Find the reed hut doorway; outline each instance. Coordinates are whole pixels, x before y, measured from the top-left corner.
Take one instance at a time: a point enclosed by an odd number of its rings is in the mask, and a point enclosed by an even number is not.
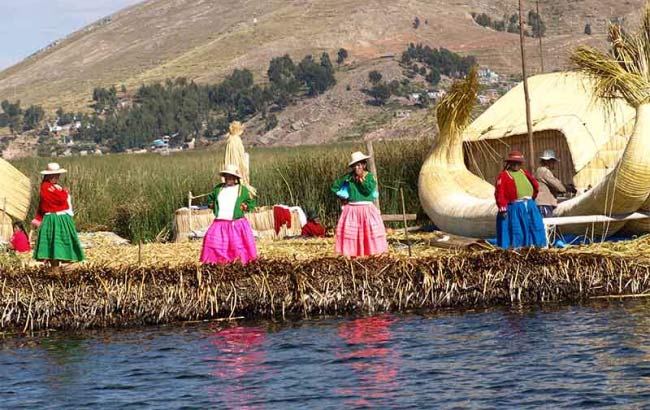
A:
[[[503,160],[511,150],[518,150],[528,156],[528,137],[525,133],[504,138],[474,141],[463,143],[465,165],[474,174],[493,184],[497,176],[503,169]],[[534,141],[535,163],[539,165],[539,158],[546,149],[553,149],[560,160],[556,165],[554,173],[564,184],[572,183],[576,174],[572,157],[565,136],[559,130],[546,130],[534,133]]]

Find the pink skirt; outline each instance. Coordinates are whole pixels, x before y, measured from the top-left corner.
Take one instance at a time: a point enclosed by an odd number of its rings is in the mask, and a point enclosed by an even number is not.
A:
[[[242,218],[234,220],[221,220],[215,219],[206,233],[204,238],[200,261],[204,263],[209,263],[226,264],[238,260],[245,264],[257,258],[257,252],[254,238],[252,230],[246,218]]]
[[[351,257],[366,256],[387,252],[388,247],[385,228],[380,214],[376,207],[372,204],[348,204],[344,206],[336,228],[335,251],[340,254]]]

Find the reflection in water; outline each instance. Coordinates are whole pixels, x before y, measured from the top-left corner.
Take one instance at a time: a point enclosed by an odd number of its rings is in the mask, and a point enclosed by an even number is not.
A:
[[[334,318],[277,325],[262,322],[221,330],[207,325],[137,329],[125,332],[112,330],[80,334],[60,332],[36,342],[26,338],[5,339],[0,345],[0,408],[22,409],[49,408],[251,408],[513,408],[525,410],[543,408],[591,409],[602,406],[614,410],[649,407],[650,397],[650,300],[638,300],[514,310],[496,309],[474,312],[433,313],[428,316],[402,315],[359,318]]]
[[[84,338],[78,334],[72,334],[66,338],[52,337],[45,338],[41,341],[47,361],[45,373],[47,382],[56,390],[63,389],[73,386],[83,379],[83,371],[78,364],[85,360],[86,349],[83,344]]]
[[[338,329],[339,336],[346,342],[345,350],[337,353],[337,357],[346,361],[354,370],[358,380],[352,383],[353,387],[337,389],[340,394],[353,397],[352,401],[347,404],[352,407],[367,406],[380,403],[386,405],[391,403],[385,401],[395,397],[389,392],[398,387],[396,382],[397,370],[396,356],[391,343],[391,333],[390,326],[395,320],[392,316],[388,315],[362,318],[343,323]]]
[[[259,377],[264,371],[264,351],[262,347],[265,340],[265,332],[258,327],[233,327],[217,331],[210,336],[210,344],[216,347],[215,357],[208,359],[213,362],[214,368],[211,374],[221,380],[217,386],[208,387],[211,393],[216,393],[220,396],[219,405],[229,408],[250,409],[260,408],[254,404],[256,400],[253,387],[248,384]]]

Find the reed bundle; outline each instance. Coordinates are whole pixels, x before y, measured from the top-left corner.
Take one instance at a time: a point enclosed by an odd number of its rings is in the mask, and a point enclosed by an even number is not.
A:
[[[650,241],[645,238],[634,243],[628,253],[622,245],[583,247],[568,251],[529,249],[517,252],[498,250],[476,252],[420,249],[410,258],[399,252],[386,256],[353,260],[329,256],[319,252],[331,246],[331,240],[316,241],[313,245],[296,241],[301,253],[288,251],[297,247],[294,241],[281,253],[273,245],[261,247],[262,258],[248,265],[202,266],[186,258],[168,259],[155,248],[143,252],[156,251],[156,256],[142,263],[82,264],[73,271],[57,277],[38,267],[6,269],[0,274],[0,328],[30,330],[49,328],[80,328],[153,324],[243,316],[247,318],[301,316],[358,312],[402,311],[451,307],[477,307],[501,304],[521,304],[580,299],[594,296],[650,294],[650,262],[648,256],[636,256]],[[195,242],[170,246],[170,255],[189,254],[195,259],[198,254]],[[93,249],[96,259],[101,249]]]
[[[245,215],[255,233],[256,237],[264,239],[280,239],[290,236],[296,236],[301,234],[301,227],[299,215],[296,211],[291,211],[291,229],[284,224],[278,233],[275,232],[273,207],[267,206],[257,208],[252,212]],[[188,208],[181,208],[175,212],[173,233],[176,242],[181,242],[186,240],[191,237],[193,231],[203,230],[207,230],[210,226],[214,219],[214,214],[212,210],[208,209],[192,210],[192,217],[191,228]]]

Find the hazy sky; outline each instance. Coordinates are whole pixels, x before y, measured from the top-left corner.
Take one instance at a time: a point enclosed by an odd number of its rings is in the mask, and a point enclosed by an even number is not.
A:
[[[143,1],[141,0],[0,0],[0,71],[20,61],[34,52],[57,40],[101,18],[111,14],[125,7]]]

